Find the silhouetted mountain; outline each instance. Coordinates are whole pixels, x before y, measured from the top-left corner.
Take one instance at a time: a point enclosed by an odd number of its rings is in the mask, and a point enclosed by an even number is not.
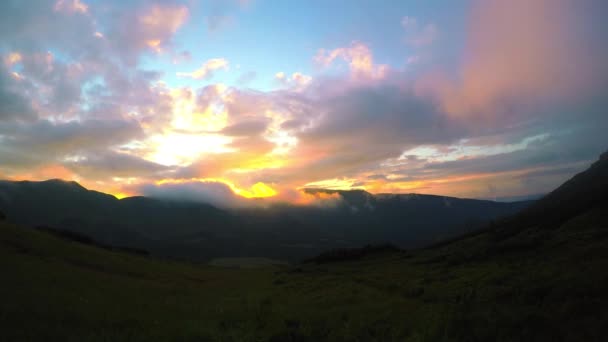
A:
[[[504,203],[426,195],[373,195],[362,190],[342,191],[311,189],[305,191],[339,194],[340,199],[332,207],[300,206],[285,204],[264,207],[224,210],[202,203],[170,201],[143,197],[132,197],[119,200],[110,195],[85,189],[77,183],[58,180],[39,182],[0,182],[0,209],[4,210],[14,222],[30,226],[47,226],[79,233],[90,237],[101,244],[145,249],[161,255],[198,260],[216,257],[235,257],[258,256],[285,259],[297,259],[309,257],[322,251],[337,248],[352,248],[367,244],[391,243],[403,248],[417,247],[477,229],[491,220],[512,214],[529,205],[529,202]]]
[[[309,189],[305,191],[315,193],[322,192],[330,194],[338,193],[344,201],[336,210],[327,212],[328,219],[336,227],[344,226],[344,234],[351,237],[358,237],[360,241],[366,241],[372,243],[379,243],[390,242],[406,248],[418,247],[439,240],[458,235],[478,229],[494,219],[504,217],[513,214],[530,205],[532,201],[504,203],[484,200],[465,199],[442,196],[414,194],[383,194],[373,195],[361,190],[343,191],[333,190]]]
[[[556,228],[571,219],[599,207],[606,207],[608,203],[608,152],[604,152],[600,157],[590,168],[576,175],[559,187],[518,214],[499,223],[494,230],[505,236],[510,236],[529,228],[548,229]]]
[[[76,183],[56,180],[39,182],[22,181],[18,182],[0,181],[0,208],[10,214],[11,221],[30,226],[49,226],[82,233],[102,243],[117,246],[147,247],[155,244],[155,240],[200,230],[208,225],[217,223],[217,218],[226,216],[224,212],[208,205],[168,202],[140,197],[119,200],[113,196],[95,191],[88,190]]]

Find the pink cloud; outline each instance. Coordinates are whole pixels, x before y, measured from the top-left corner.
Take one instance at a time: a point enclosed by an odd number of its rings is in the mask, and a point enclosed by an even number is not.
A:
[[[274,77],[276,81],[282,85],[290,88],[295,91],[300,91],[305,89],[312,81],[312,77],[308,75],[304,74],[300,72],[294,72],[291,76],[287,75],[283,72],[277,72]]]
[[[138,59],[142,53],[150,52],[161,53],[174,53],[174,47],[173,38],[179,29],[185,24],[189,17],[189,9],[184,5],[165,3],[159,3],[151,5],[146,4],[123,11],[116,10],[115,16],[111,18],[109,24],[100,35],[106,39],[97,39],[97,41],[102,42],[114,53],[119,53],[124,61],[131,66],[137,65]]]
[[[167,39],[173,35],[184,23],[188,16],[188,9],[183,6],[168,6],[154,5],[146,11],[143,15],[139,17],[139,23],[145,36],[145,42],[151,49],[160,49],[163,43],[166,43]]]
[[[438,96],[446,112],[461,116],[481,116],[510,115],[514,104],[538,104],[556,99],[573,98],[597,86],[607,74],[606,63],[601,61],[594,49],[594,43],[583,31],[586,17],[581,13],[579,3],[566,0],[515,0],[509,1],[490,0],[476,1],[470,16],[464,61],[455,77],[443,72],[433,73],[418,81],[418,90],[422,93],[431,93]]]
[[[348,64],[353,78],[360,79],[380,79],[385,77],[388,70],[388,66],[383,64],[376,64],[374,63],[372,51],[369,47],[362,43],[356,41],[352,42],[350,47],[341,47],[328,51],[324,49],[320,49],[313,59],[318,64],[324,67],[330,66],[336,59],[340,58]]]

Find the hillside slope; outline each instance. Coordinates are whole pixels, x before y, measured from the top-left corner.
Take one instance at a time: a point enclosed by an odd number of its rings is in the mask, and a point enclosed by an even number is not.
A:
[[[0,222],[0,264],[3,274],[0,290],[5,296],[0,311],[0,323],[5,339],[12,341],[45,340],[82,341],[365,341],[603,341],[608,333],[608,208],[605,203],[606,193],[600,194],[586,207],[550,226],[529,221],[505,236],[503,222],[495,229],[434,248],[408,252],[382,249],[352,261],[251,270],[218,268],[175,263],[112,252],[61,240],[44,233]],[[596,164],[583,176],[577,176],[577,189],[602,180],[605,163]],[[552,203],[564,203],[560,195],[549,195]],[[583,199],[564,194],[570,201]],[[544,215],[557,215],[547,210]]]

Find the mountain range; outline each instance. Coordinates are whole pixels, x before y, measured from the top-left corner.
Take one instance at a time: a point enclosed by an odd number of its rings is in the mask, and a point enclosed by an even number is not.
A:
[[[314,206],[292,205],[287,203],[243,208],[221,209],[204,203],[140,197],[118,199],[111,195],[87,189],[75,182],[54,179],[40,182],[22,181],[0,181],[0,208],[13,222],[32,227],[42,227],[69,231],[84,235],[106,245],[142,249],[161,256],[201,261],[219,257],[265,257],[292,260],[307,258],[329,249],[352,247],[373,243],[390,243],[403,248],[419,247],[475,230],[493,220],[513,214],[530,205],[531,201],[505,203],[420,194],[384,194],[374,195],[362,190],[343,191],[315,189],[305,189],[310,193],[339,194],[339,199],[330,206]]]

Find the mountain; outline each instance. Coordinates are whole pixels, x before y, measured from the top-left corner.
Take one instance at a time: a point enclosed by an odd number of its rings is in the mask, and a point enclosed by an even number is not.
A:
[[[608,200],[608,152],[604,152],[600,157],[590,168],[578,174],[516,216],[502,223],[503,229],[510,232],[516,232],[531,227],[554,228],[571,219],[593,208],[605,206]]]
[[[256,269],[223,268],[205,265],[160,260],[95,247],[41,231],[0,222],[0,266],[3,276],[0,288],[4,294],[1,321],[3,338],[8,341],[257,341],[604,341],[608,333],[608,191],[606,184],[608,165],[603,157],[588,169],[518,214],[499,220],[473,233],[423,249],[404,251],[390,245],[374,246],[323,253],[309,263]],[[135,199],[143,207],[161,205],[153,201]],[[260,216],[276,214],[254,210]],[[368,195],[358,192],[359,199]]]
[[[362,190],[344,190],[305,189],[310,193],[338,194],[342,200],[333,210],[317,213],[313,213],[297,208],[289,213],[300,222],[308,222],[307,226],[314,225],[318,226],[329,225],[342,234],[343,239],[356,239],[360,245],[364,243],[392,243],[404,248],[416,248],[427,244],[475,230],[493,220],[513,214],[527,207],[534,202],[528,201],[505,203],[490,201],[458,198],[442,196],[415,194],[382,194],[374,195]]]
[[[340,200],[330,207],[300,206],[286,204],[236,209],[221,209],[202,203],[169,201],[143,197],[132,197],[119,200],[110,195],[86,189],[75,182],[50,180],[41,182],[22,181],[18,182],[0,181],[0,209],[6,213],[12,222],[33,227],[42,226],[84,234],[105,245],[143,249],[158,255],[195,260],[205,260],[216,257],[265,257],[294,260],[303,259],[332,248],[358,246],[371,243],[391,243],[404,248],[418,247],[479,228],[489,221],[512,214],[528,206],[531,202],[503,203],[426,195],[373,195],[362,190],[338,191],[307,189],[308,192],[338,193]]]

